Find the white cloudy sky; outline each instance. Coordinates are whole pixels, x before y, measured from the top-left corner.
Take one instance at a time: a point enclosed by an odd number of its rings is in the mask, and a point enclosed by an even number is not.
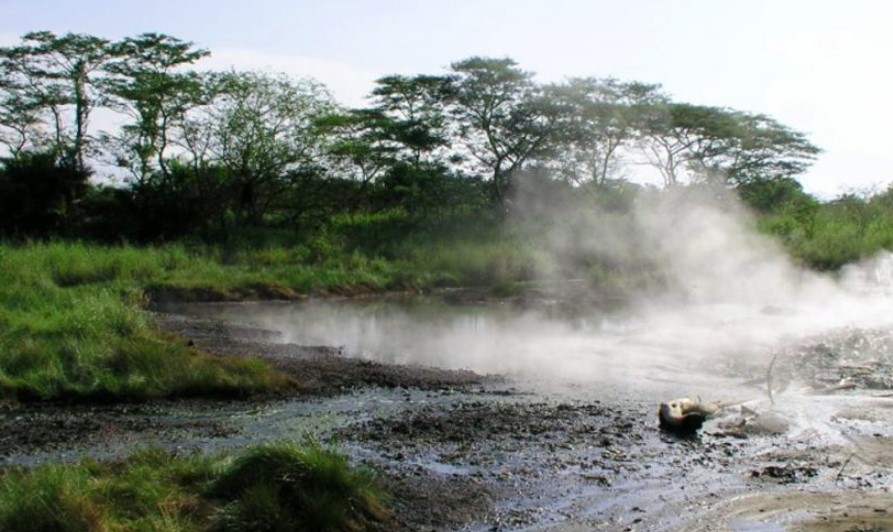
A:
[[[390,73],[438,73],[454,61],[473,55],[510,56],[545,81],[590,75],[659,83],[678,100],[766,113],[788,125],[807,133],[824,151],[816,165],[801,179],[808,191],[828,197],[844,191],[887,186],[893,179],[893,152],[888,147],[888,128],[893,122],[893,69],[889,60],[893,55],[893,3],[876,0],[527,0],[77,0],[0,0],[0,43],[11,44],[24,32],[45,29],[60,33],[71,31],[115,38],[151,31],[166,33],[212,50],[208,67],[272,68],[300,76],[312,76],[328,85],[342,103],[360,104],[375,78]]]

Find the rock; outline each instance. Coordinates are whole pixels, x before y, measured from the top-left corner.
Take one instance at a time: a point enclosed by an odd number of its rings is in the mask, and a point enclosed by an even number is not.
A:
[[[717,411],[718,407],[714,405],[704,404],[689,398],[682,398],[659,404],[659,415],[660,429],[681,434],[692,434],[701,428],[705,420]]]

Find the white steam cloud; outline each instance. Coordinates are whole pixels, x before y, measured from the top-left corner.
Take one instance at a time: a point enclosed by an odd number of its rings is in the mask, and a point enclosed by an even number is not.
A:
[[[796,267],[774,241],[757,233],[747,212],[726,194],[689,191],[644,195],[630,215],[590,209],[573,215],[552,216],[545,243],[549,259],[538,268],[546,278],[586,276],[573,270],[581,254],[603,257],[623,275],[624,263],[649,262],[660,275],[661,291],[650,285],[634,303],[620,311],[584,306],[584,311],[565,312],[564,303],[543,298],[526,311],[508,304],[451,306],[425,300],[408,302],[309,302],[253,316],[252,320],[282,332],[284,342],[312,345],[340,345],[350,355],[391,362],[471,370],[530,378],[579,383],[637,381],[643,377],[686,393],[699,378],[708,383],[710,371],[697,371],[739,360],[765,365],[783,347],[846,327],[877,327],[893,323],[893,258],[888,253],[831,277]],[[529,209],[537,220],[549,219],[531,197],[515,203],[517,209]],[[578,281],[564,285],[577,297],[587,284]]]

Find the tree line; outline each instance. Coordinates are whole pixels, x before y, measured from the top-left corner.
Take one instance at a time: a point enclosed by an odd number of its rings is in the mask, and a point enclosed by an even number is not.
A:
[[[87,34],[26,33],[17,45],[0,49],[0,141],[5,151],[0,170],[0,237],[25,238],[68,235],[109,240],[160,241],[191,235],[213,238],[242,227],[276,227],[303,231],[317,229],[335,216],[380,215],[415,224],[487,215],[496,219],[512,207],[513,192],[524,173],[534,172],[569,194],[607,197],[642,168],[651,168],[667,187],[711,181],[750,192],[798,189],[796,179],[820,152],[804,135],[762,114],[674,101],[659,85],[608,78],[574,78],[558,83],[542,83],[510,58],[472,57],[454,63],[442,74],[388,75],[377,80],[364,108],[340,106],[324,86],[313,80],[259,72],[197,70],[195,65],[210,52],[173,36],[149,33],[114,41]],[[116,124],[100,130],[94,124]]]

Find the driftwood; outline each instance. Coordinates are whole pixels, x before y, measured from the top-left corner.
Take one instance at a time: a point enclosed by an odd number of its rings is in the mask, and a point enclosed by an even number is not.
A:
[[[845,379],[834,385],[827,386],[821,387],[814,387],[810,392],[811,394],[818,395],[827,394],[839,391],[856,389],[857,387],[856,383]]]
[[[661,430],[682,434],[693,434],[702,427],[706,419],[717,412],[722,406],[716,403],[706,404],[687,398],[682,398],[659,404],[659,421]]]

